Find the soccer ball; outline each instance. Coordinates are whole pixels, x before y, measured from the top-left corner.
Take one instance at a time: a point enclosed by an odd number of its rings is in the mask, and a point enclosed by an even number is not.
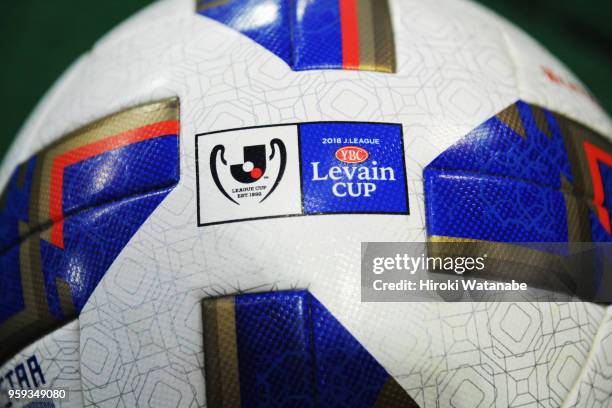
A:
[[[391,407],[612,406],[612,315],[610,307],[588,302],[361,302],[361,243],[366,242],[474,241],[506,250],[511,242],[609,242],[612,201],[612,122],[578,81],[560,62],[511,24],[482,7],[464,0],[297,0],[169,0],[153,4],[108,34],[62,76],[29,118],[0,168],[0,386],[7,404],[22,406],[35,399],[53,399],[55,406],[153,407],[320,406]],[[30,395],[15,395],[15,390],[31,390]]]

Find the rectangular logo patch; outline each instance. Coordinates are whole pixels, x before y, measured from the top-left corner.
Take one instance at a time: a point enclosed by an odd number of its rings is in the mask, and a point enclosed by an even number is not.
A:
[[[198,222],[200,226],[275,217],[323,214],[409,214],[402,127],[398,124],[350,122],[317,122],[236,129],[196,135],[197,168]]]

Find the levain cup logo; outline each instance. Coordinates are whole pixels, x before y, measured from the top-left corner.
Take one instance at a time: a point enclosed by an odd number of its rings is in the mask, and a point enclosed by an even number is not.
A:
[[[308,214],[351,213],[408,214],[408,205],[402,129],[399,124],[352,122],[321,123],[302,124],[300,128],[301,141],[304,212]]]
[[[206,226],[268,218],[325,214],[372,214],[409,215],[408,195],[402,129],[401,124],[366,122],[313,122],[250,127],[196,134],[196,161],[198,226]]]
[[[368,163],[363,163],[368,160],[369,154],[366,149],[358,146],[344,146],[335,151],[335,158],[344,165],[333,165],[326,170],[320,169],[320,162],[312,162],[312,182],[329,181],[334,181],[331,188],[332,194],[336,197],[371,197],[378,187],[375,182],[396,181],[395,173],[392,167],[378,167],[378,163],[375,159]],[[360,162],[365,164],[357,166]]]
[[[276,189],[282,178],[285,170],[287,159],[286,147],[280,139],[276,138],[270,142],[269,147],[271,152],[268,157],[265,144],[243,146],[243,159],[242,163],[228,165],[225,155],[226,147],[221,144],[215,146],[210,155],[210,169],[215,185],[226,198],[235,204],[240,205],[240,201],[257,199],[261,202],[265,201]],[[278,161],[278,173],[271,179],[266,173],[268,160],[272,163],[273,159]],[[220,175],[220,171],[227,173],[228,166],[231,178]]]

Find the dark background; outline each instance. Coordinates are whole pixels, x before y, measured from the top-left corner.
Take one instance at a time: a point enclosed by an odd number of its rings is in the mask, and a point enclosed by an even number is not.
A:
[[[0,100],[2,104],[3,124],[0,130],[0,157],[2,157],[16,133],[41,96],[77,57],[88,50],[95,41],[114,26],[144,6],[150,4],[152,0],[106,0],[97,2],[74,0],[0,0],[0,54],[3,60],[0,66]],[[612,112],[612,9],[612,0],[478,0],[483,4],[493,9],[517,24],[537,39],[569,66],[588,87],[608,112]]]

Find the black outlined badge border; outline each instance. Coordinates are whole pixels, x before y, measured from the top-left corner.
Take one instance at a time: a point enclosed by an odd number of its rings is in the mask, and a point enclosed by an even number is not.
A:
[[[232,223],[249,221],[293,217],[301,217],[323,215],[357,215],[361,214],[378,215],[410,215],[409,198],[406,165],[403,125],[400,123],[367,121],[313,121],[311,122],[300,122],[253,126],[241,127],[208,132],[199,133],[195,134],[195,153],[196,175],[196,200],[197,222],[197,227],[209,226]],[[406,212],[383,212],[361,211],[304,213],[304,187],[302,163],[301,138],[301,134],[300,125],[308,125],[310,124],[365,124],[398,126],[400,130],[400,144],[402,155],[402,162],[403,178],[406,198]],[[243,218],[205,223],[201,222],[200,190],[200,179],[199,148],[198,141],[200,137],[209,135],[254,129],[284,127],[287,126],[295,126],[297,129],[297,135],[298,139],[297,143],[299,167],[300,185],[300,195],[301,213]]]

